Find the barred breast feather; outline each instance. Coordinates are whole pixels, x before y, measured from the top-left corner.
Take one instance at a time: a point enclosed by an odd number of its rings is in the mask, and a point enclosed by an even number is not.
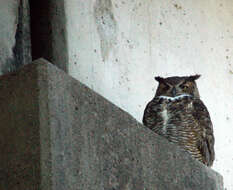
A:
[[[170,142],[175,143],[188,152],[195,158],[206,165],[211,166],[213,162],[215,156],[214,149],[214,140],[212,123],[207,109],[203,103],[199,98],[194,98],[193,96],[183,95],[175,98],[159,96],[155,96],[147,105],[144,112],[143,119],[143,124],[149,128],[156,133],[168,139]]]

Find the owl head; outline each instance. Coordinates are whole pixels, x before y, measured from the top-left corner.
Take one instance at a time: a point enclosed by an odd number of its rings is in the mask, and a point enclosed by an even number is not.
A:
[[[200,98],[197,86],[195,82],[200,76],[201,75],[191,75],[193,76],[189,76],[177,77],[177,76],[165,78],[159,77],[155,77],[155,80],[159,82],[159,85],[157,89],[155,97],[156,96],[162,96],[175,97],[181,95],[190,95],[196,98]]]

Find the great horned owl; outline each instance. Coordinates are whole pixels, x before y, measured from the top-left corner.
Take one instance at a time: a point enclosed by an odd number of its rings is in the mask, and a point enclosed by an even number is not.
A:
[[[199,93],[195,81],[201,75],[192,75],[194,76],[176,77],[167,77],[169,78],[155,77],[155,78],[159,83],[155,96],[147,105],[144,112],[143,120],[143,124],[158,134],[166,138],[171,142],[176,143],[181,147],[188,152],[195,158],[208,166],[212,166],[215,157],[214,146],[214,140],[212,123],[207,109],[203,102],[200,99]]]

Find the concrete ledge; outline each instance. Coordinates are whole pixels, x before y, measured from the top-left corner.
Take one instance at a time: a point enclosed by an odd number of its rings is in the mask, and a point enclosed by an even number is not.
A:
[[[135,120],[131,116],[62,71],[44,60],[40,59],[22,68],[18,72],[0,77],[0,148],[1,152],[0,161],[0,189],[23,190],[27,189],[56,190],[68,189],[73,190],[200,190],[219,190],[223,189],[222,177],[216,172],[193,159],[179,148],[153,133]]]

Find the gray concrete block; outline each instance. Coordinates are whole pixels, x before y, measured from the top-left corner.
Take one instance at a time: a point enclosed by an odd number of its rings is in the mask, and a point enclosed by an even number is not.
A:
[[[1,152],[0,161],[0,189],[22,189],[63,190],[67,189],[72,190],[173,190],[219,190],[223,189],[222,177],[216,172],[193,159],[186,153],[166,140],[147,129],[128,114],[65,73],[44,60],[40,59],[22,68],[18,72],[0,77],[0,148]]]

